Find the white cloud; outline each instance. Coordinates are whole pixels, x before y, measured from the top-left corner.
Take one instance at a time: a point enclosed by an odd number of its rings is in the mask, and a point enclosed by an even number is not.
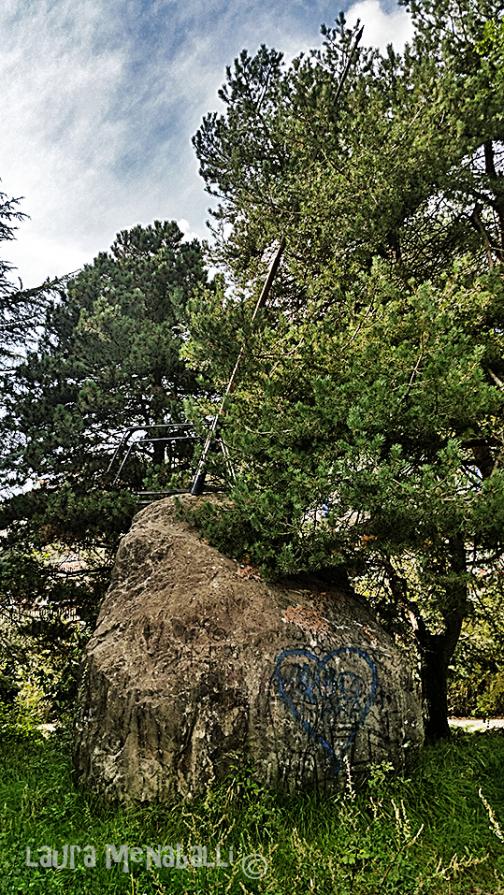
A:
[[[359,18],[364,26],[364,32],[362,40],[363,45],[376,47],[383,51],[391,42],[397,50],[401,50],[404,45],[411,40],[413,33],[413,28],[410,16],[403,7],[399,7],[389,12],[384,9],[378,0],[361,0],[349,8],[346,17],[349,25],[354,25]]]
[[[0,6],[0,28],[3,38],[0,72],[2,87],[2,139],[0,143],[1,188],[8,194],[25,196],[22,207],[32,218],[20,225],[17,243],[1,244],[0,252],[15,264],[26,286],[37,284],[48,276],[69,272],[109,246],[118,230],[164,218],[180,219],[188,235],[206,236],[204,223],[210,199],[204,192],[190,140],[206,110],[219,107],[216,95],[226,67],[245,45],[253,52],[262,41],[285,51],[288,56],[317,42],[319,22],[334,19],[334,9],[327,0],[279,0],[273,8],[266,0],[148,0],[86,0],[80,4],[72,0],[4,0]],[[409,23],[404,10],[384,13],[377,0],[363,0],[350,8],[349,21],[359,16],[366,22],[365,42],[384,46],[392,36],[400,46],[408,35]]]

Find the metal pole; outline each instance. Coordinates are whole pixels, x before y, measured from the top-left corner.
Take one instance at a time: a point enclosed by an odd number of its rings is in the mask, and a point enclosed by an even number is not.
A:
[[[233,392],[236,385],[237,374],[245,352],[245,346],[241,347],[225,391],[211,425],[202,451],[191,489],[191,494],[196,497],[203,492],[208,455],[214,442],[219,422],[224,410],[229,395]],[[266,303],[273,282],[278,269],[285,246],[285,238],[282,237],[278,248],[273,258],[264,284],[252,315],[252,322],[254,322],[260,310]]]

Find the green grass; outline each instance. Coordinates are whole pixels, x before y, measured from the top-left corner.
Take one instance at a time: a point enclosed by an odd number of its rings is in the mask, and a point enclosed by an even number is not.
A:
[[[425,750],[420,762],[407,780],[394,777],[384,768],[377,768],[367,789],[318,800],[312,797],[280,798],[261,789],[243,770],[196,804],[129,808],[109,806],[76,788],[72,776],[68,736],[59,734],[45,740],[37,733],[8,731],[4,725],[0,754],[0,891],[9,895],[40,893],[154,895],[193,893],[204,895],[263,893],[270,895],[307,895],[312,892],[339,895],[422,895],[426,893],[472,893],[482,895],[504,894],[504,843],[500,841],[478,792],[480,788],[503,828],[504,806],[504,736],[499,734],[459,735],[452,742]],[[186,855],[192,846],[207,845],[211,859],[220,843],[223,858],[232,845],[236,860],[230,868],[148,868],[145,855],[125,873],[119,865],[106,868],[106,845],[141,847],[181,844]],[[86,868],[82,855],[75,854],[75,870],[39,867],[43,845],[60,850],[65,843],[94,847],[97,866]],[[262,879],[248,879],[240,862],[247,854],[261,854],[269,866]],[[26,866],[26,848],[31,848],[32,867]]]

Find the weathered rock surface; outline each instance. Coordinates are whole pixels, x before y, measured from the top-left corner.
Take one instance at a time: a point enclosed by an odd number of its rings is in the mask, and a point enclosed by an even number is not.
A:
[[[252,763],[263,782],[280,789],[325,788],[337,784],[348,761],[353,768],[387,760],[402,768],[406,755],[421,743],[423,734],[420,704],[408,661],[362,603],[323,584],[272,586],[246,573],[199,538],[186,522],[178,520],[171,498],[151,505],[139,514],[119,547],[112,582],[87,650],[80,702],[75,761],[80,780],[111,797],[145,800],[165,799],[177,792],[189,797],[225,775],[232,765]]]

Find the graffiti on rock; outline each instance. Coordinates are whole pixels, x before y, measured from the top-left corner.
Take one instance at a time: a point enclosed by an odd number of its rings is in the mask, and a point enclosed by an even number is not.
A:
[[[342,761],[352,746],[359,730],[363,726],[376,698],[378,679],[376,664],[366,651],[358,647],[346,646],[332,651],[321,657],[306,649],[286,649],[277,656],[273,677],[278,695],[289,713],[297,721],[308,736],[322,747],[329,759],[335,773],[339,771]]]

